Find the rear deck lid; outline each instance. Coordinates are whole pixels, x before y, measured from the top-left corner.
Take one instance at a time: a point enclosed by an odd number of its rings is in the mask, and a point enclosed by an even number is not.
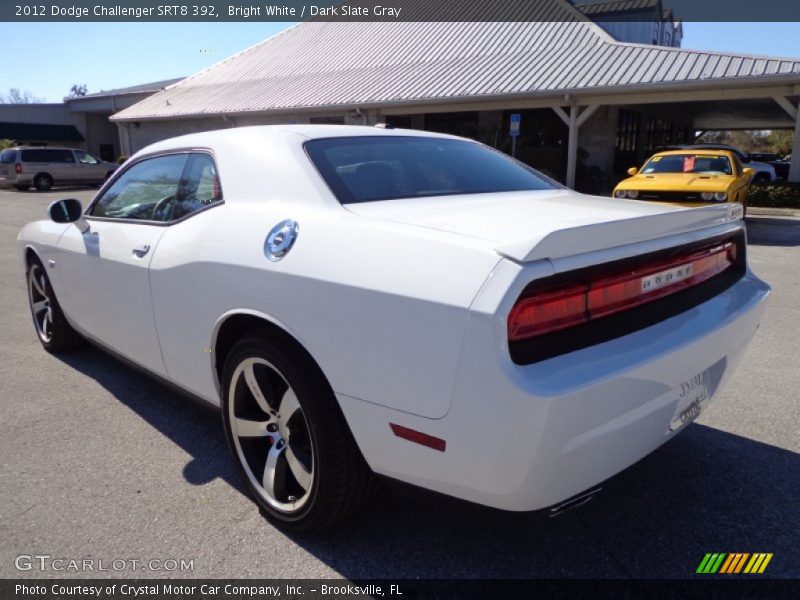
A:
[[[567,190],[532,191],[391,200],[347,205],[347,209],[359,215],[393,221],[472,237],[488,242],[497,253],[519,262],[526,262],[546,258],[552,259],[605,249],[704,228],[741,218],[741,206],[733,204],[715,205],[698,208],[684,208],[668,205],[583,195]]]

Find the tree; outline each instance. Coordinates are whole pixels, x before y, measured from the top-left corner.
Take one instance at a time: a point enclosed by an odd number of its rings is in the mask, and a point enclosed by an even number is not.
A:
[[[4,139],[0,139],[0,150],[1,150],[8,148],[13,147],[17,144],[14,140]]]
[[[73,84],[71,87],[67,98],[74,98],[86,96],[88,91],[86,84]]]
[[[37,97],[29,91],[22,91],[17,88],[10,88],[8,93],[4,95],[0,93],[0,103],[18,104],[39,103],[44,102],[44,99]]]
[[[772,130],[766,137],[768,143],[772,151],[782,157],[792,152],[793,138],[793,130]]]

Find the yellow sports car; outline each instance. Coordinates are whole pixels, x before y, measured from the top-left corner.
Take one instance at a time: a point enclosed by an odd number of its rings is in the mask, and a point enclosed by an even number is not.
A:
[[[738,202],[746,206],[752,169],[743,167],[740,161],[732,152],[725,150],[685,150],[663,151],[652,156],[640,170],[635,167],[628,170],[630,177],[620,182],[614,190],[614,197],[659,201],[691,206],[700,206],[711,203]]]

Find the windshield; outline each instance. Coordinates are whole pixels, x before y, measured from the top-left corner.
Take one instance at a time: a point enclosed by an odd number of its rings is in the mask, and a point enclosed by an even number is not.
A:
[[[366,136],[310,140],[305,146],[308,155],[339,201],[343,204],[393,199],[513,191],[557,189],[558,185],[541,174],[497,151],[473,142],[438,138],[396,136]]]
[[[671,155],[658,155],[651,158],[641,171],[644,174],[671,173],[719,174],[732,175],[732,168],[730,160],[726,156],[716,155],[686,154],[673,154]]]

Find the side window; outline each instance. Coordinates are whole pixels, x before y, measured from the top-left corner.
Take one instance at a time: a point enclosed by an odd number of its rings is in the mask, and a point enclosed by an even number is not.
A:
[[[75,154],[79,163],[82,164],[89,164],[91,165],[98,164],[98,160],[92,155],[86,152],[79,150],[74,150]]]
[[[20,160],[23,162],[46,162],[49,160],[45,155],[45,151],[41,150],[22,150]]]
[[[176,154],[148,159],[137,163],[128,169],[107,189],[103,195],[92,207],[90,215],[99,217],[165,221],[170,219],[163,218],[176,201],[180,179],[187,162],[188,154]]]
[[[171,221],[180,219],[192,213],[219,202],[223,199],[222,192],[216,166],[211,156],[203,153],[194,153],[190,155],[179,186],[176,200],[165,220]]]
[[[71,150],[45,150],[47,157],[45,161],[55,163],[75,163],[75,159]]]
[[[733,155],[733,160],[735,167],[735,173],[737,176],[742,174],[743,170],[743,166],[741,162],[738,157],[734,154]]]

